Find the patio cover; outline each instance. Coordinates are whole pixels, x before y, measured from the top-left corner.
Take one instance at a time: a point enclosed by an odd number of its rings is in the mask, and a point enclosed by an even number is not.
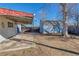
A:
[[[33,18],[33,14],[24,12],[12,10],[4,8],[0,8],[0,16],[3,16],[11,20],[18,22],[29,24],[32,23]]]

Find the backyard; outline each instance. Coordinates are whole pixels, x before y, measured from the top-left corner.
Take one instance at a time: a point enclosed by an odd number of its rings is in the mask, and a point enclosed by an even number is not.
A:
[[[77,4],[71,3],[73,4],[67,3],[69,4],[65,3],[38,3],[34,4],[30,3],[29,4],[25,3],[21,4],[23,3],[16,4],[14,3],[10,4],[6,3],[7,4],[0,4],[3,6],[0,6],[0,55],[3,56],[29,56],[27,55],[32,56],[75,56],[79,55],[79,7],[78,9],[79,5],[79,4]],[[6,6],[10,6],[11,7],[6,7]]]
[[[36,34],[34,33],[28,33],[24,34],[19,34],[9,39],[11,39],[11,47],[9,43],[8,47],[9,46],[8,50],[7,48],[7,44],[6,46],[5,44],[6,48],[3,50],[4,49],[0,50],[0,55],[13,55],[17,56],[18,55],[19,56],[24,55],[28,56],[26,55],[33,56],[37,56],[35,55],[40,56],[47,56],[45,55],[50,56],[50,55],[53,56],[57,56],[55,55],[61,56],[61,55],[66,56],[70,56],[74,55],[72,56],[79,55],[79,39],[71,39],[69,38],[65,40],[65,38],[57,36],[53,36],[41,35],[37,33]],[[12,46],[12,42],[13,42],[20,42],[16,44],[14,43],[13,44],[14,46]],[[20,45],[18,46],[22,49],[19,49],[17,45]],[[21,48],[24,46],[26,48]],[[14,47],[15,45],[17,47]],[[29,48],[27,47],[30,46]]]

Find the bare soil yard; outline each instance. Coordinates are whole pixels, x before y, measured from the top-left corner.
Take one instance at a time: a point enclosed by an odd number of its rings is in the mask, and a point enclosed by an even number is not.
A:
[[[62,37],[56,36],[49,36],[37,34],[29,33],[25,33],[27,34],[19,34],[19,35],[12,38],[10,39],[15,39],[19,40],[20,39],[21,40],[28,40],[43,44],[53,47],[54,48],[52,48],[42,45],[32,43],[36,46],[29,48],[20,49],[16,50],[12,50],[4,52],[0,52],[0,55],[6,55],[19,56],[26,56],[24,55],[29,56],[27,55],[32,56],[57,56],[55,55],[62,56],[72,56],[79,55],[78,52],[79,54],[79,39],[73,39],[67,38],[67,39]],[[71,51],[70,52],[61,50],[62,49],[67,50]],[[24,43],[22,42],[26,43],[27,42],[28,44],[28,41],[24,42],[25,41],[21,42]],[[59,49],[54,49],[56,48],[61,48]],[[23,47],[21,46],[20,46],[21,48]],[[74,52],[71,52],[72,50]],[[63,40],[66,39],[65,41]],[[27,44],[26,47],[28,46]],[[77,53],[72,53],[75,52]]]

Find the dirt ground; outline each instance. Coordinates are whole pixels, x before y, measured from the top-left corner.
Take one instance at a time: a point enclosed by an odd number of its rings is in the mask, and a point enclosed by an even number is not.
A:
[[[36,43],[34,47],[27,48],[15,50],[12,50],[4,52],[0,52],[0,55],[4,56],[2,55],[8,56],[6,55],[13,56],[72,56],[79,55],[78,52],[79,54],[79,39],[75,39],[65,38],[57,36],[49,36],[37,34],[31,33],[27,33],[25,34],[19,34],[19,35],[12,38],[13,39],[17,38],[23,40],[28,40],[40,43],[45,44],[49,46],[50,46],[63,49],[76,52],[77,54],[65,51],[53,48],[48,47],[41,45],[37,44]]]

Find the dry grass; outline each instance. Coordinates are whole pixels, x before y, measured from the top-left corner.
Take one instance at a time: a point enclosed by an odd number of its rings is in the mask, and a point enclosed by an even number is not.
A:
[[[60,48],[66,49],[69,50],[76,52],[78,52],[79,54],[79,40],[77,39],[69,39],[71,38],[68,39],[57,36],[45,36],[37,34],[38,35],[34,35],[27,33],[29,34],[20,34],[20,37],[23,37],[20,39],[28,40],[30,37],[30,40],[40,43],[55,47]],[[26,56],[24,55],[29,56],[57,56],[55,55],[62,56],[72,56],[77,55],[72,53],[71,53],[59,50],[55,49],[51,49],[51,48],[45,46],[39,45],[36,44],[36,46],[31,48],[26,48],[18,50],[16,50],[5,52],[0,53],[0,55],[6,55],[19,56]],[[62,41],[65,39],[66,39],[66,41]]]
[[[34,40],[34,41],[45,44],[47,45],[56,47],[70,50],[77,52],[79,52],[79,40],[77,39],[69,39],[71,38],[68,39],[57,36],[42,36],[38,35],[33,37],[37,38]],[[64,40],[66,41],[63,41]]]

